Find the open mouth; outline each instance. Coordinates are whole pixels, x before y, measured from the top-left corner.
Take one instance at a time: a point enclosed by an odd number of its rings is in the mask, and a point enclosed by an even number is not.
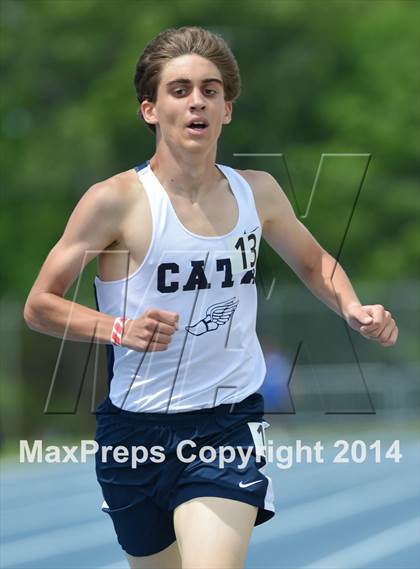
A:
[[[197,121],[190,121],[192,122],[188,123],[187,128],[196,131],[201,131],[205,130],[208,126],[207,122],[203,121]]]

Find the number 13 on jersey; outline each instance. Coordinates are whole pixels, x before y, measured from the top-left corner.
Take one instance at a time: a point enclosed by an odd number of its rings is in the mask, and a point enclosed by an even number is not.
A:
[[[261,235],[261,228],[257,228],[249,233],[245,233],[239,237],[237,236],[232,237],[229,241],[230,256],[233,274],[249,270],[255,267],[257,260]]]

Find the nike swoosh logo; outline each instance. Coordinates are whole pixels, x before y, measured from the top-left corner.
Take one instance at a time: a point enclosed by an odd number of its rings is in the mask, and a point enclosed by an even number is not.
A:
[[[248,483],[243,483],[242,480],[239,484],[239,487],[244,488],[248,487],[255,484],[264,481],[261,479],[256,481]]]

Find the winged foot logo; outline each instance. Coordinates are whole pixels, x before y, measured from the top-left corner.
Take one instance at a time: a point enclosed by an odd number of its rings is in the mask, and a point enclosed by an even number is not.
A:
[[[217,330],[221,326],[226,324],[232,317],[239,303],[235,296],[229,300],[217,303],[212,305],[207,308],[205,317],[201,319],[193,325],[184,327],[191,335],[199,336],[208,332]]]

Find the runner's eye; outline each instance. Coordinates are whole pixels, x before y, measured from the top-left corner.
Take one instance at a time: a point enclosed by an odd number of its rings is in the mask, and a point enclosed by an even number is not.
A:
[[[184,96],[186,92],[186,89],[184,88],[177,88],[173,90],[173,94],[176,96]]]

